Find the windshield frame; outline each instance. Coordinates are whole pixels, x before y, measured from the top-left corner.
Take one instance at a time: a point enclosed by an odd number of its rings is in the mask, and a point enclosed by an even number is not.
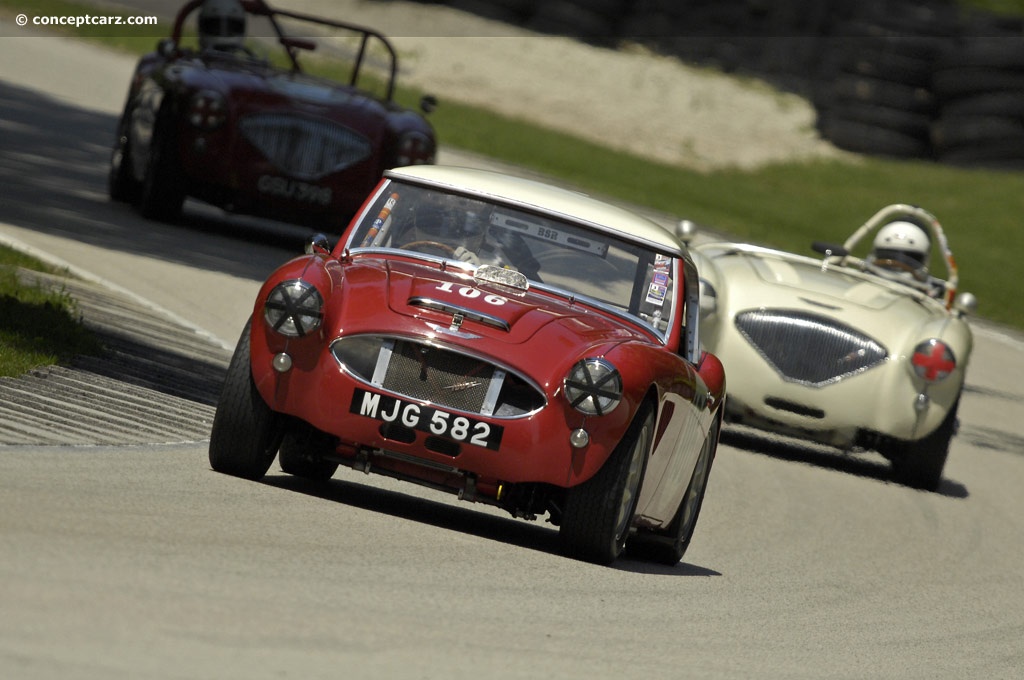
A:
[[[411,190],[461,200],[480,201],[504,215],[520,216],[536,224],[551,224],[562,234],[550,236],[554,240],[561,239],[564,253],[575,252],[620,260],[619,267],[623,270],[615,281],[621,292],[628,282],[628,294],[611,297],[595,295],[571,284],[579,278],[569,268],[557,283],[542,280],[538,275],[526,276],[527,285],[508,286],[513,293],[522,294],[534,289],[568,300],[571,305],[578,302],[605,312],[648,331],[662,344],[667,344],[675,326],[680,323],[680,306],[685,302],[677,299],[683,290],[686,253],[671,252],[645,239],[634,238],[618,230],[532,205],[466,189],[390,177],[381,182],[354,219],[336,250],[348,257],[363,254],[419,259],[436,264],[443,269],[454,265],[475,277],[477,271],[494,270],[490,263],[466,262],[452,253],[419,251],[385,245],[376,237],[392,238],[387,232],[402,218],[395,214],[397,197]],[[526,234],[523,238],[538,240],[537,234]],[[486,285],[490,279],[483,274],[479,280]],[[565,238],[575,239],[576,243],[566,246]],[[488,221],[487,229],[496,226],[496,222]],[[555,270],[548,270],[547,275],[552,276]]]

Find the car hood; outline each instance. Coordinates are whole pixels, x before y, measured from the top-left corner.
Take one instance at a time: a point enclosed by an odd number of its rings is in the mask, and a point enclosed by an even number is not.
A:
[[[832,319],[837,324],[863,330],[892,349],[902,347],[922,334],[940,334],[950,318],[942,303],[906,286],[870,275],[833,266],[823,267],[820,260],[775,251],[757,252],[722,250],[702,253],[706,258],[710,253],[719,312],[731,316],[750,309],[795,310]]]
[[[209,61],[195,59],[175,66],[182,81],[196,88],[210,88],[230,96],[239,113],[252,109],[262,110],[280,105],[305,109],[312,115],[328,115],[334,108],[353,109],[372,109],[383,112],[399,108],[356,88],[323,78],[273,68],[261,63],[217,58]]]
[[[438,264],[422,265],[407,262],[381,260],[358,267],[358,273],[350,268],[346,283],[370,289],[386,284],[388,308],[396,314],[418,320],[449,339],[478,340],[488,339],[507,345],[521,345],[532,342],[559,346],[567,351],[632,340],[651,342],[650,338],[612,316],[552,294],[532,290],[522,291],[473,280],[467,271],[453,268],[445,269]]]
[[[768,302],[774,306],[792,305],[800,307],[807,306],[840,310],[862,309],[872,311],[892,310],[896,307],[920,308],[923,296],[906,287],[854,271],[845,270],[836,266],[823,267],[821,261],[782,253],[757,254],[727,251],[714,259],[714,265],[731,288],[744,288],[753,304],[762,305]]]

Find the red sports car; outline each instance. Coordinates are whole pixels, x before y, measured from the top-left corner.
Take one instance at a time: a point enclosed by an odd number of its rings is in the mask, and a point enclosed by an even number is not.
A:
[[[323,237],[312,239],[305,255],[283,265],[263,284],[234,354],[212,428],[209,457],[214,470],[251,479],[264,477],[276,454],[284,472],[315,479],[329,479],[340,465],[411,481],[503,508],[514,516],[533,520],[544,513],[558,527],[565,554],[597,563],[613,562],[628,544],[641,556],[676,564],[690,543],[717,447],[725,396],[725,374],[717,357],[698,348],[699,277],[685,246],[658,225],[624,210],[571,191],[496,173],[438,166],[416,166],[388,171],[331,252]]]
[[[394,48],[384,36],[370,29],[269,7],[263,0],[191,0],[178,12],[170,38],[161,40],[156,51],[141,58],[135,70],[117,131],[109,173],[109,192],[112,199],[134,203],[147,218],[173,221],[180,213],[185,197],[193,197],[232,212],[300,223],[338,234],[388,167],[434,163],[437,141],[432,127],[421,114],[398,105],[393,98],[398,63]],[[428,112],[435,102],[425,96],[420,108]],[[194,16],[198,37],[186,36]]]

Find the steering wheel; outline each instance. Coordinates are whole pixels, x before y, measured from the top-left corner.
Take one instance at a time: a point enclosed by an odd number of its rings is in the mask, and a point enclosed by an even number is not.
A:
[[[418,240],[404,244],[403,248],[416,250],[419,247],[432,247],[441,251],[452,257],[456,257],[455,249],[448,245],[440,242],[429,240]]]

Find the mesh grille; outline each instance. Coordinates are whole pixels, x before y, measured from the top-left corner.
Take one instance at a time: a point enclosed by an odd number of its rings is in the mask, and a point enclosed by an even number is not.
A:
[[[490,364],[464,355],[425,345],[402,341],[396,343],[382,386],[394,392],[454,409],[477,413],[481,412],[494,369]]]
[[[316,179],[358,163],[372,154],[372,146],[364,136],[346,127],[326,121],[318,121],[285,114],[259,114],[247,118],[241,122],[241,130],[246,139],[280,170],[294,177],[305,179]]]
[[[865,371],[883,362],[888,357],[885,348],[869,337],[827,318],[799,311],[777,310],[747,311],[737,315],[735,321],[738,330],[745,337],[785,380],[819,386],[835,382],[848,376]]]
[[[391,339],[373,335],[353,335],[336,339],[331,345],[331,352],[344,370],[370,386],[380,386],[398,395],[434,404],[440,407],[502,418],[515,418],[535,411],[546,405],[544,394],[521,377],[486,361],[435,346],[407,340]]]

